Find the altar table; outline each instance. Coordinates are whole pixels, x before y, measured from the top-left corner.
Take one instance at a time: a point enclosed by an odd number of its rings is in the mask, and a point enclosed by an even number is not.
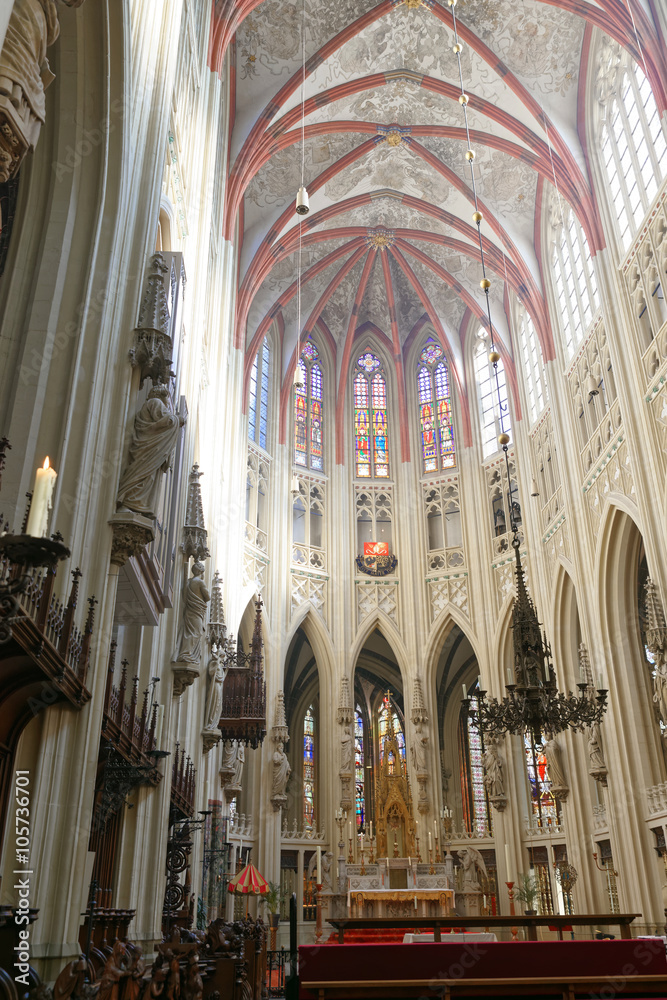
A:
[[[398,907],[408,916],[408,911],[417,915],[430,916],[430,903],[438,903],[439,915],[452,915],[454,908],[454,892],[450,889],[427,889],[414,887],[406,889],[371,889],[351,890],[349,894],[350,908],[357,915],[362,916],[366,903],[372,903],[375,916],[398,916],[402,914],[386,912],[390,905],[394,910]]]
[[[468,942],[466,943],[497,942],[497,937],[494,933],[488,932],[471,932],[459,933],[456,932],[442,935],[442,943]],[[427,943],[436,941],[434,933],[419,933],[415,934],[407,932],[403,938],[403,943]]]

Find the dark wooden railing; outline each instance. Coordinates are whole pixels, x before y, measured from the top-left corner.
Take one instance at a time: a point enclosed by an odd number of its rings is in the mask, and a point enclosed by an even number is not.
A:
[[[186,755],[185,751],[180,749],[180,746],[177,742],[172,765],[171,805],[185,817],[193,816],[195,803],[195,786],[196,770],[190,757]]]
[[[103,714],[103,736],[127,755],[147,754],[155,748],[155,732],[157,713],[157,703],[149,711],[149,687],[143,692],[141,710],[137,715],[139,677],[133,676],[128,692],[128,673],[129,661],[123,660],[121,664],[122,669],[118,688],[113,683],[115,669],[116,641],[111,642]]]

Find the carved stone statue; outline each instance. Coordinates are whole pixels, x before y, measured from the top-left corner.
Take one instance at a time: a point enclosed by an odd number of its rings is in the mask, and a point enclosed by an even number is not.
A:
[[[220,774],[226,791],[240,791],[242,786],[242,776],[245,759],[245,752],[244,745],[237,740],[227,741],[224,751],[222,764]]]
[[[429,740],[428,736],[424,735],[417,738],[412,745],[411,750],[415,771],[418,776],[428,774],[427,759],[427,749]]]
[[[321,864],[322,886],[323,892],[332,891],[332,872],[333,854],[330,850],[321,854]],[[308,867],[308,878],[313,879],[316,868],[316,852],[313,852]]]
[[[192,577],[186,585],[182,627],[180,635],[179,648],[173,662],[182,662],[200,665],[202,653],[202,640],[204,633],[204,620],[206,612],[206,606],[210,599],[209,591],[201,578],[205,570],[204,564],[196,561],[192,567]]]
[[[0,116],[2,139],[0,143],[0,182],[4,183],[17,172],[26,150],[35,146],[45,117],[45,102],[44,91],[55,78],[50,68],[46,51],[57,39],[60,31],[55,0],[15,0],[0,57]],[[78,8],[85,0],[60,0],[64,5]]]
[[[667,659],[659,653],[656,657],[654,680],[654,689],[653,700],[657,708],[660,720],[663,724],[667,725]]]
[[[353,769],[353,755],[354,743],[350,728],[349,726],[345,726],[341,740],[341,764],[340,769],[341,773],[351,773]]]
[[[273,754],[273,766],[272,801],[285,798],[285,791],[287,783],[291,770],[287,756],[284,751],[283,744],[279,742]]]
[[[169,391],[166,385],[158,384],[150,392],[148,398],[135,417],[134,431],[127,464],[121,476],[117,498],[117,508],[130,510],[152,519],[156,519],[161,480],[160,474],[168,471],[183,421],[168,407]]]
[[[561,751],[555,738],[551,732],[545,732],[546,739],[543,746],[543,751],[545,756],[550,782],[551,780],[551,791],[555,798],[565,801],[569,793],[569,787],[566,780],[562,762]]]
[[[484,859],[477,849],[471,847],[467,847],[461,851],[457,853],[463,869],[463,886],[464,890],[480,890],[480,885],[477,876],[478,871],[486,878],[486,869]]]
[[[600,727],[596,722],[587,729],[588,742],[589,764],[589,772],[591,776],[605,787],[607,786],[607,776],[608,772],[602,748],[601,741]]]
[[[499,747],[499,740],[490,736],[487,740],[483,758],[484,774],[484,783],[491,802],[499,811],[503,811],[507,802],[504,787],[504,776],[503,772],[504,766]]]
[[[222,705],[222,696],[225,673],[223,662],[217,649],[212,652],[208,669],[210,684],[206,704],[204,729],[208,731],[218,731]]]

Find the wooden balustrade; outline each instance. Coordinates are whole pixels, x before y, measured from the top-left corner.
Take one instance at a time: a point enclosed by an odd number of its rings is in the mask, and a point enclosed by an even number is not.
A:
[[[173,810],[185,817],[193,816],[194,811],[196,770],[191,760],[177,742],[172,767],[171,803]]]
[[[110,742],[125,756],[133,758],[139,755],[148,755],[155,747],[155,733],[157,714],[157,703],[149,709],[149,697],[150,689],[146,688],[143,694],[140,713],[137,715],[139,677],[135,674],[130,683],[128,700],[128,673],[129,661],[123,660],[121,664],[122,668],[118,688],[113,684],[117,643],[112,641],[110,648],[103,713],[103,726],[102,731],[104,739]]]

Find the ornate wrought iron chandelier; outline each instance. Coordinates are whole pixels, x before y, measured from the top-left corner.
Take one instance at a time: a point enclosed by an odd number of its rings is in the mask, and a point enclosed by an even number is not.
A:
[[[465,92],[461,54],[463,49],[458,33],[456,10],[457,0],[446,0],[451,10],[454,39],[453,51],[457,59],[461,93],[458,100],[462,108],[468,148],[465,154],[470,170],[472,199],[474,208],[472,218],[476,227],[482,275],[480,285],[485,295],[486,319],[490,340],[489,361],[494,370],[500,430],[498,442],[504,454],[507,486],[507,500],[516,564],[516,597],[512,614],[512,625],[514,636],[514,683],[508,681],[506,697],[499,701],[495,698],[487,698],[487,692],[481,689],[474,700],[464,694],[464,704],[475,723],[489,735],[500,736],[508,733],[520,735],[530,730],[537,744],[566,729],[580,731],[602,720],[606,707],[607,691],[601,687],[596,692],[587,678],[577,685],[579,694],[559,692],[552,663],[550,647],[542,633],[535,608],[527,592],[520,552],[521,540],[517,523],[509,459],[510,436],[504,428],[509,406],[502,402],[498,367],[501,357],[496,345],[490,302],[491,280],[487,277],[485,252],[481,229],[483,218],[478,198],[468,113],[469,95]]]
[[[534,605],[527,591],[520,554],[520,540],[516,522],[511,514],[517,592],[512,614],[514,658],[514,682],[507,684],[507,696],[500,701],[495,698],[487,698],[487,692],[481,689],[476,698],[468,696],[465,701],[469,714],[477,725],[490,735],[499,736],[507,733],[520,735],[527,731],[532,733],[536,743],[540,743],[545,734],[552,736],[566,729],[581,731],[601,721],[606,709],[607,691],[601,687],[595,692],[594,685],[586,679],[578,683],[579,694],[559,692],[552,663],[550,646],[542,632]]]

